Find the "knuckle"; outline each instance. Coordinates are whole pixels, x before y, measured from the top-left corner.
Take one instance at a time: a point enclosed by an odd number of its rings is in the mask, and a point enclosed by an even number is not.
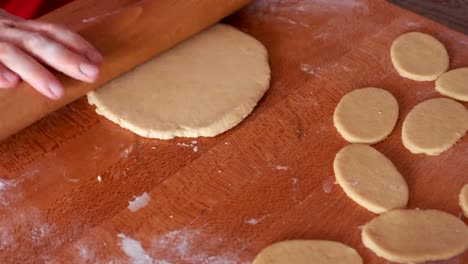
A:
[[[70,29],[64,25],[60,24],[50,23],[46,23],[45,26],[47,31],[53,31],[57,32],[70,31]]]
[[[0,56],[2,56],[6,54],[10,54],[14,52],[15,52],[16,48],[13,44],[6,42],[0,42]]]
[[[25,38],[24,39],[24,44],[25,46],[29,46],[36,47],[45,45],[48,41],[48,38],[39,33],[35,32],[30,34]]]

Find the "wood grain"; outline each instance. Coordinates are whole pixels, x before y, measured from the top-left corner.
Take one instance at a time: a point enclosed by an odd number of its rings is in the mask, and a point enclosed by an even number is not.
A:
[[[415,30],[431,33],[446,45],[450,55],[452,68],[468,65],[468,37],[383,1],[366,0],[344,1],[258,1],[225,21],[260,40],[269,51],[272,74],[271,88],[251,115],[237,127],[217,137],[196,139],[197,151],[177,143],[194,144],[192,138],[164,141],[141,138],[95,114],[94,109],[81,99],[58,111],[0,144],[0,263],[126,263],[151,260],[155,263],[247,263],[263,248],[272,243],[287,239],[325,239],[339,241],[355,248],[367,263],[390,263],[378,257],[362,245],[359,227],[376,216],[350,200],[334,182],[332,163],[336,152],[347,144],[334,129],[332,119],[334,108],[343,95],[356,88],[370,86],[382,87],[393,93],[399,102],[400,116],[395,130],[389,138],[374,147],[391,159],[407,180],[410,191],[409,208],[435,208],[460,216],[457,196],[462,184],[468,182],[468,140],[466,136],[450,150],[436,157],[411,154],[401,143],[401,121],[418,102],[441,96],[435,91],[433,82],[416,82],[401,78],[391,65],[389,50],[392,40],[404,32]],[[130,200],[146,192],[151,198],[148,205],[135,213],[127,209]],[[468,263],[468,253],[440,263],[446,264]],[[124,250],[129,243],[140,247],[135,254]]]

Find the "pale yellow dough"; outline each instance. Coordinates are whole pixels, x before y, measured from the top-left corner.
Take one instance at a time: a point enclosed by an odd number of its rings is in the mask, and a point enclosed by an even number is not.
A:
[[[349,142],[354,143],[362,143],[373,144],[383,140],[392,132],[398,118],[398,103],[394,96],[389,92],[384,89],[369,87],[355,90],[347,94],[341,99],[334,112],[334,125],[343,138]]]
[[[459,202],[460,206],[462,209],[465,217],[468,218],[468,184],[465,184],[462,188],[459,195]]]
[[[435,38],[427,34],[416,32],[410,32],[400,36],[396,39],[394,41],[391,47],[391,59],[395,68],[401,76],[418,81],[430,81],[435,80],[443,73],[449,69],[449,56],[443,44]]]
[[[359,254],[352,248],[338,242],[315,240],[291,240],[276,243],[267,247],[260,252],[253,261],[252,264],[331,264],[362,264],[363,262]]]
[[[270,75],[266,49],[262,44],[253,38],[230,26],[218,24],[187,40],[170,50],[152,59],[128,73],[106,84],[99,89],[88,94],[89,103],[96,106],[96,111],[112,121],[144,137],[167,139],[178,137],[194,137],[203,136],[210,137],[224,132],[241,122],[253,109],[269,87]]]
[[[468,110],[461,104],[451,99],[445,98],[438,98],[425,101],[419,104],[412,109],[404,120],[402,130],[402,137],[403,145],[413,153],[424,153],[430,155],[437,155],[449,149],[464,136],[468,129]]]
[[[427,261],[444,260],[463,253],[468,247],[468,228],[459,218],[444,212],[436,210],[404,210],[400,209],[388,212],[375,218],[365,225],[362,230],[362,236],[363,244],[379,256],[391,261],[402,263],[419,263]]]
[[[409,193],[406,181],[393,164],[387,157],[372,147],[367,145],[359,144],[352,144],[345,147],[338,152],[334,161],[334,170],[337,183],[342,187],[347,196],[357,203],[370,211],[379,214],[397,208],[403,208],[407,205]]]
[[[443,74],[437,79],[435,89],[443,95],[450,97],[457,100],[468,102],[468,68],[458,68],[460,69],[455,69],[447,72]]]

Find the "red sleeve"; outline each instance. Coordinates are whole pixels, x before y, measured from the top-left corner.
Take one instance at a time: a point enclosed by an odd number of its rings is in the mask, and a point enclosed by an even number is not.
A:
[[[9,0],[5,4],[4,3],[2,8],[8,12],[15,15],[20,17],[29,19],[35,17],[36,14],[39,9],[41,4],[42,4],[43,0]]]
[[[43,15],[71,1],[72,0],[7,0],[5,4],[3,2],[1,8],[5,9],[6,11],[15,15],[23,18],[30,19],[38,17]]]

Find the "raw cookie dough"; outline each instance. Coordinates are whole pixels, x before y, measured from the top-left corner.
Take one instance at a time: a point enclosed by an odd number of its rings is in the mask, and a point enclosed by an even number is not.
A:
[[[370,211],[379,214],[397,208],[403,208],[407,205],[409,193],[406,181],[393,164],[387,157],[372,147],[364,144],[352,144],[345,147],[338,152],[335,158],[333,166],[337,183],[342,187],[347,196],[357,203]]]
[[[362,236],[363,244],[379,256],[391,261],[402,263],[418,263],[427,261],[448,259],[464,252],[468,247],[468,229],[464,222],[454,216],[444,212],[436,210],[404,210],[400,209],[388,212],[377,217],[372,220],[365,225],[362,230]]]
[[[462,188],[459,195],[459,203],[461,207],[466,218],[468,218],[468,184],[465,184]]]
[[[455,69],[447,72],[443,74],[437,79],[435,87],[437,91],[443,95],[450,97],[457,100],[468,102],[468,68],[458,68],[460,69]]]
[[[438,98],[425,101],[419,104],[412,109],[404,120],[402,128],[402,137],[403,145],[413,153],[424,153],[430,155],[437,155],[449,149],[464,136],[468,129],[468,110],[461,104],[453,100],[445,98]]]
[[[363,262],[359,254],[352,248],[340,243],[331,241],[311,240],[291,240],[276,243],[267,247],[260,252],[253,261],[252,264],[312,264],[362,264]]]
[[[435,38],[427,34],[416,32],[410,32],[405,34],[404,34],[395,39],[391,47],[391,59],[395,68],[401,76],[418,81],[430,81],[435,80],[443,73],[449,69],[449,56],[443,44]]]
[[[194,137],[203,136],[210,137],[225,132],[243,120],[253,109],[269,87],[270,75],[266,49],[262,44],[253,38],[230,26],[218,24],[139,66],[130,72],[106,84],[99,89],[88,94],[88,102],[96,106],[96,112],[143,137],[169,139],[176,137]]]
[[[384,89],[370,87],[355,90],[347,94],[341,99],[334,112],[334,125],[337,129],[344,139],[352,143],[364,143],[373,144],[383,140],[392,132],[398,118],[398,102],[392,94]]]

